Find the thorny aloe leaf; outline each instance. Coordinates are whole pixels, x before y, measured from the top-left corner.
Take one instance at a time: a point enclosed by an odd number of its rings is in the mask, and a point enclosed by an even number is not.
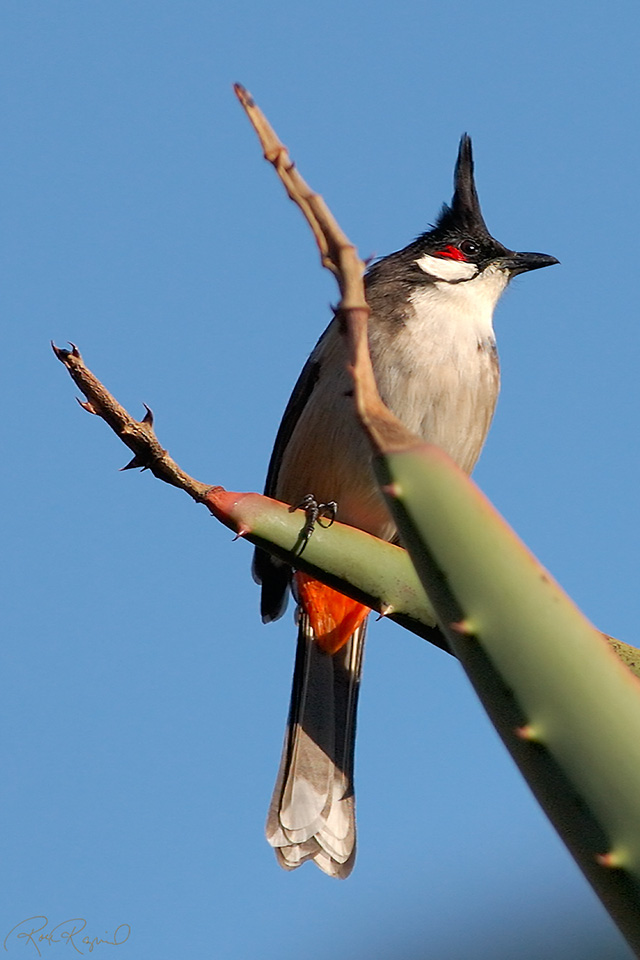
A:
[[[640,683],[523,544],[468,477],[438,448],[425,445],[404,451],[396,449],[376,458],[376,470],[388,503],[443,630],[501,736],[547,814],[633,948],[640,952]]]

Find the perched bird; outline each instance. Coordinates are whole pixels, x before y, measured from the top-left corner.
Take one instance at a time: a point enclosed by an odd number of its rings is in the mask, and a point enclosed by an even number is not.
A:
[[[372,264],[365,277],[366,297],[371,309],[369,339],[373,368],[381,397],[393,413],[413,432],[444,449],[464,471],[470,474],[481,452],[493,415],[499,390],[499,366],[492,324],[494,306],[513,276],[559,262],[553,257],[538,253],[515,253],[492,238],[484,222],[475,186],[471,142],[466,134],[461,139],[455,170],[453,202],[444,206],[434,227],[400,250]],[[261,613],[265,623],[282,616],[291,586],[298,604],[298,643],[289,718],[280,768],[267,820],[266,835],[284,869],[294,869],[309,858],[330,876],[346,877],[354,866],[356,838],[353,775],[356,714],[368,609],[258,549],[254,561],[254,577],[262,586]],[[296,506],[312,493],[318,502],[336,501],[338,520],[390,541],[396,539],[396,530],[375,483],[368,444],[356,418],[343,341],[335,317],[319,340],[296,383],[278,431],[267,474],[265,494]]]

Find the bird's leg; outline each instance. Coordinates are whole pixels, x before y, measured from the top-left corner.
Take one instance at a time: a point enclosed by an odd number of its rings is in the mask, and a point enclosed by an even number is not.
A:
[[[337,511],[337,504],[334,500],[326,503],[319,503],[313,494],[307,494],[300,503],[289,507],[289,512],[293,512],[298,509],[304,509],[306,517],[305,525],[300,536],[297,552],[301,553],[309,540],[317,523],[322,527],[327,528],[331,526],[335,520]]]

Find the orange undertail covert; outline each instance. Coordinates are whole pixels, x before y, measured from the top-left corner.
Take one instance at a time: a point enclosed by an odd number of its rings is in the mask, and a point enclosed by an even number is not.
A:
[[[296,590],[300,603],[307,614],[318,645],[325,653],[334,654],[343,646],[371,612],[370,608],[354,600],[323,584],[304,573],[297,571],[295,575]]]

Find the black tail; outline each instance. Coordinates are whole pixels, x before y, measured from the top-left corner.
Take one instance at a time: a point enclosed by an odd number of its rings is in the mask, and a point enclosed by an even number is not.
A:
[[[289,717],[280,768],[267,818],[266,835],[283,867],[291,871],[310,858],[327,874],[342,878],[348,876],[354,866],[356,845],[355,808],[353,773],[357,705],[366,629],[366,620],[336,654],[325,653],[317,645],[307,615],[300,613],[297,652]]]

